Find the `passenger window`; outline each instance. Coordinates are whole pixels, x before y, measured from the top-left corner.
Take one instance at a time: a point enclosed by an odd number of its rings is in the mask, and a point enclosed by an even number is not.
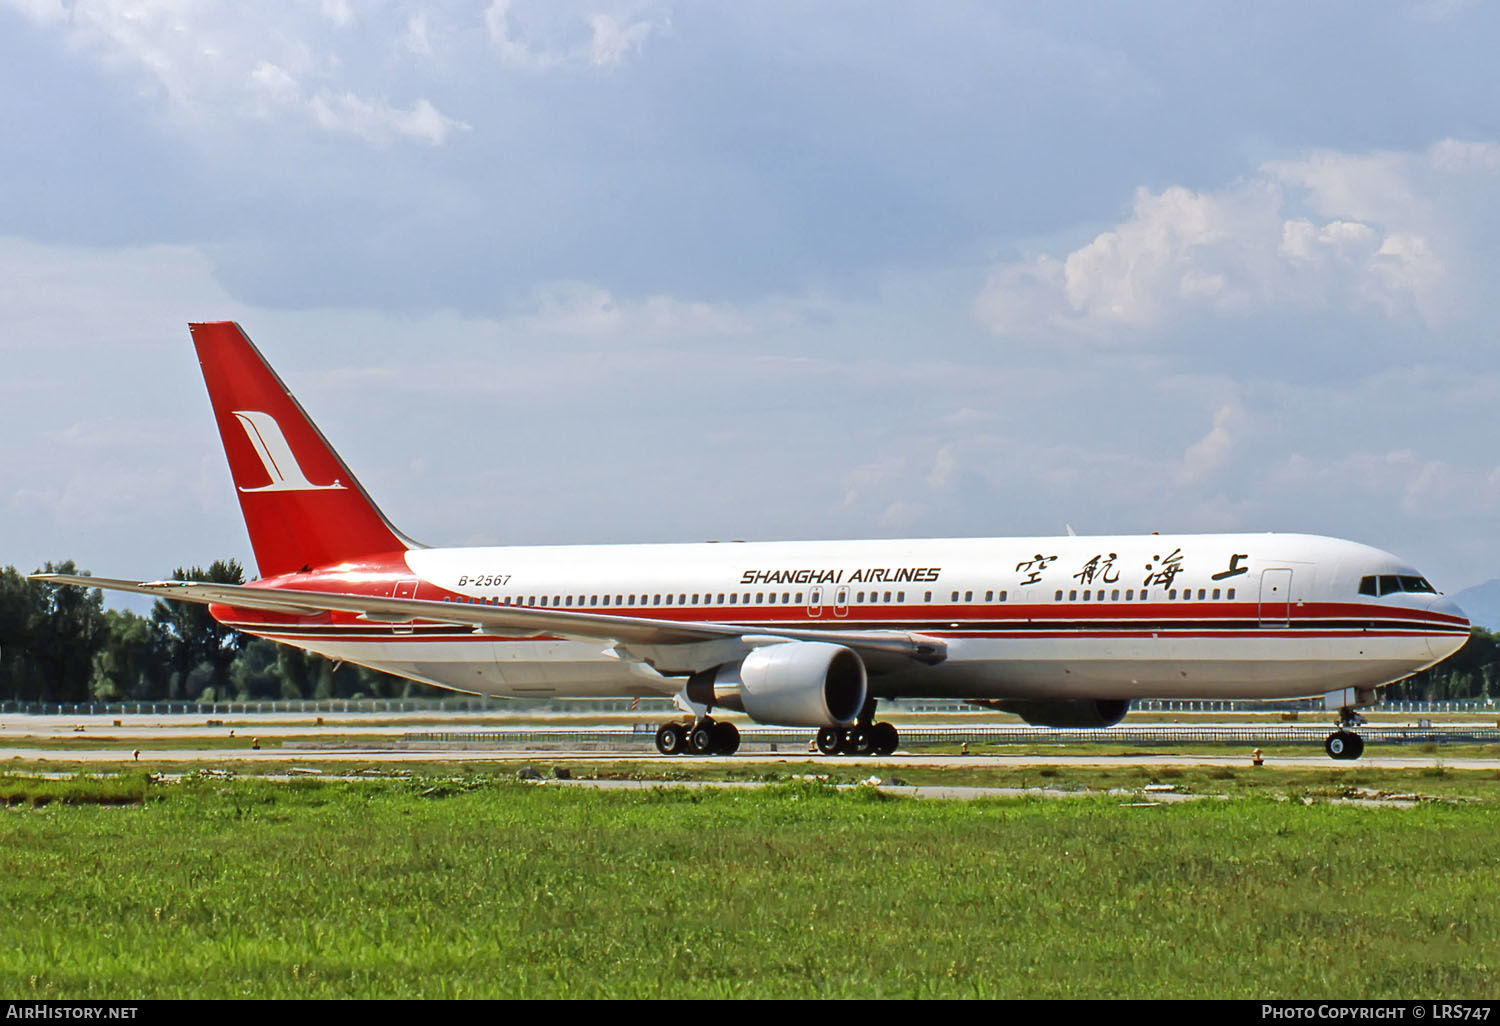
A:
[[[903,591],[897,593],[896,599],[898,603],[904,603],[905,600]]]
[[[930,603],[932,599],[932,591],[925,591],[924,602]]]
[[[1221,589],[1216,588],[1212,590],[1212,599],[1216,600],[1220,599]]]
[[[1077,600],[1077,593],[1076,589],[1069,590],[1068,601],[1072,602]],[[1085,600],[1087,597],[1087,592],[1085,592]]]
[[[1118,601],[1120,593],[1118,589],[1113,589],[1111,595],[1111,601]]]
[[[795,597],[796,604],[803,604],[803,593],[796,593],[796,599]]]
[[[973,596],[973,591],[966,591],[964,594],[964,603],[972,602]]]
[[[1201,588],[1198,591],[1198,598],[1200,601],[1205,599],[1206,595],[1206,590]]]
[[[999,601],[1004,602],[1007,600],[1007,590],[1002,590],[999,595]]]
[[[1056,591],[1054,601],[1062,601],[1063,592],[1060,590]]]
[[[756,603],[760,604],[764,603],[764,593],[756,593]]]
[[[1232,600],[1235,598],[1236,590],[1235,588],[1229,588],[1226,596],[1228,600]]]
[[[884,593],[884,603],[889,604],[892,598],[892,593],[888,591]]]
[[[1176,589],[1169,590],[1168,599],[1171,600],[1176,600]]]
[[[957,603],[959,598],[959,592],[955,590],[952,594],[952,602]]]
[[[1126,593],[1126,600],[1130,601],[1134,600],[1134,589],[1128,589]]]
[[[984,601],[988,603],[989,602],[993,601],[993,591],[988,589],[985,593],[985,597]]]
[[[659,593],[653,596],[653,605],[661,606],[661,601],[662,597]],[[670,596],[667,597],[670,599]]]
[[[789,602],[790,593],[783,593],[782,599],[782,603],[785,604]]]

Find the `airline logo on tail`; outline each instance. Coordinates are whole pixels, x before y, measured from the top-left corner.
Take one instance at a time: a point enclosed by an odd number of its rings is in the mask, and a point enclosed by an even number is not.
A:
[[[336,480],[332,484],[320,485],[309,482],[293,453],[278,422],[270,414],[260,411],[232,411],[244,429],[249,440],[270,478],[270,484],[253,488],[239,487],[240,492],[253,492],[327,490],[341,490],[346,487]]]

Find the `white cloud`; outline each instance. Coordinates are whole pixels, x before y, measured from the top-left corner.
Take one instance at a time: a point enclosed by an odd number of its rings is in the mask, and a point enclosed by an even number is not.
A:
[[[651,21],[639,21],[632,23],[623,23],[608,13],[594,13],[589,16],[588,20],[592,33],[588,49],[590,63],[596,66],[606,67],[618,64],[629,54],[639,49],[656,26]]]
[[[354,23],[354,13],[348,0],[322,0],[322,12],[324,17],[337,28],[346,28]]]
[[[426,13],[421,12],[409,19],[406,32],[402,37],[402,42],[408,51],[418,56],[427,57],[433,55],[433,47],[430,39]]]
[[[739,335],[751,330],[751,315],[732,306],[680,300],[658,295],[635,301],[622,301],[606,290],[582,283],[556,283],[535,291],[529,308],[513,321],[528,332],[617,339]]]
[[[1461,226],[1480,212],[1450,193],[1455,185],[1483,186],[1492,192],[1500,167],[1500,146],[1447,140],[1417,154],[1379,153],[1356,155],[1322,152],[1298,161],[1268,162],[1255,177],[1203,192],[1176,185],[1157,193],[1139,188],[1129,218],[1064,257],[1040,253],[995,267],[975,304],[976,315],[991,331],[1016,338],[1080,337],[1103,341],[1133,338],[1195,312],[1232,316],[1295,309],[1416,316],[1430,324],[1446,320],[1464,283],[1468,246]]]
[[[561,3],[551,0],[544,4],[522,4],[514,0],[492,0],[483,17],[489,37],[504,66],[527,72],[615,67],[641,49],[646,39],[664,25],[666,16],[652,13],[641,18],[642,4],[615,4],[616,11],[581,11],[577,3]]]
[[[392,108],[382,102],[366,100],[352,94],[335,94],[324,92],[307,101],[307,108],[316,124],[329,131],[355,135],[375,144],[383,144],[400,137],[424,142],[434,146],[442,145],[452,131],[468,131],[471,126],[442,115],[428,100],[421,99],[409,108]]]
[[[0,0],[40,27],[61,34],[71,49],[141,82],[143,97],[161,104],[172,119],[198,129],[227,114],[264,120],[293,117],[329,132],[354,136],[377,145],[402,139],[438,146],[467,125],[438,111],[431,101],[421,97],[404,106],[393,105],[347,78],[358,77],[344,58],[344,48],[361,46],[359,34],[346,32],[358,19],[348,0],[308,0],[288,6],[239,5],[221,6],[186,0]],[[371,28],[416,53],[427,38],[422,14],[403,22],[399,11],[375,8]]]
[[[1230,457],[1235,441],[1236,431],[1244,420],[1244,413],[1238,404],[1230,403],[1222,406],[1216,411],[1211,431],[1184,452],[1183,463],[1177,475],[1178,484],[1188,484],[1202,479],[1225,464]]]

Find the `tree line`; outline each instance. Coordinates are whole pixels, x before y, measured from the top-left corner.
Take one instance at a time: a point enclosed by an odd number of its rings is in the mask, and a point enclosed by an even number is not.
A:
[[[105,609],[101,590],[35,583],[9,565],[0,574],[0,700],[71,702],[143,700],[228,701],[426,696],[436,692],[425,685],[351,664],[337,664],[321,656],[240,633],[215,622],[204,605],[157,600],[148,618],[127,610]],[[1442,664],[1382,689],[1390,700],[1443,701],[1500,697],[1500,634],[1475,626],[1466,645]],[[208,567],[176,568],[171,579],[244,584],[244,568],[234,559],[216,561]],[[40,572],[78,574],[74,561],[47,564]]]
[[[100,589],[40,584],[8,565],[0,574],[0,700],[55,702],[182,700],[193,702],[422,696],[436,693],[425,685],[243,634],[216,623],[204,605],[157,600],[149,616],[105,607]],[[244,584],[244,568],[233,559],[173,570],[172,579]],[[79,574],[74,562],[50,563],[37,572]]]

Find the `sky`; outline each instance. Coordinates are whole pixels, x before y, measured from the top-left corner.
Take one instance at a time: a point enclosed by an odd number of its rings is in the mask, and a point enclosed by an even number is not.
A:
[[[1450,594],[1500,575],[1500,368],[1496,367],[1500,265],[1500,6],[1457,1],[1233,4],[532,0],[219,4],[189,0],[0,0],[0,563],[28,570],[69,557],[98,575],[152,578],[224,557],[254,565],[185,326],[189,320],[238,319],[399,529],[431,545],[981,536],[1305,530],[1396,551]]]

